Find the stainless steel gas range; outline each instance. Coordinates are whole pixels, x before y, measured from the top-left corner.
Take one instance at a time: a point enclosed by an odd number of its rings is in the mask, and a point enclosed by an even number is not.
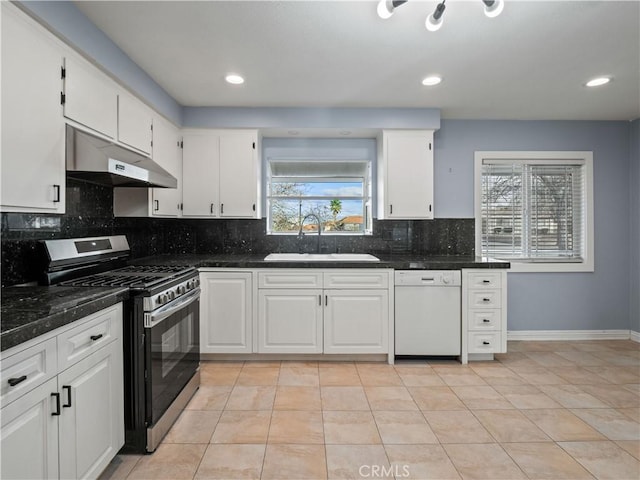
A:
[[[123,323],[124,338],[125,432],[125,452],[153,452],[199,386],[199,305],[200,291],[197,269],[190,267],[159,265],[126,265],[130,252],[126,236],[112,236],[42,241],[47,261],[41,283],[49,285],[78,286],[124,286],[130,288],[130,297],[125,303]]]

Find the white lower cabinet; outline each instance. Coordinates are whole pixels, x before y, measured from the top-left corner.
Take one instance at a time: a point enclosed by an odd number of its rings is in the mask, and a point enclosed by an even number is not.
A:
[[[389,295],[388,290],[371,289],[373,290],[325,290],[324,329],[324,353],[346,354],[355,353],[388,353]]]
[[[267,353],[383,354],[389,352],[389,296],[390,274],[388,270],[317,270],[309,269],[303,270],[277,269],[258,272],[258,295],[259,299],[258,318],[258,352]]]
[[[203,271],[199,274],[202,292],[200,306],[200,349],[201,353],[252,353],[252,321],[253,317],[252,298],[252,272],[242,271],[225,271],[207,272]]]
[[[122,326],[122,306],[118,304],[23,344],[2,352],[2,384],[14,384],[12,388],[21,389],[19,396],[6,393],[2,398],[0,439],[1,471],[0,477],[10,479],[54,479],[97,478],[124,444],[124,414]],[[70,339],[76,347],[74,356],[66,355],[64,346]],[[59,368],[51,372],[46,368],[34,368],[34,365],[53,365]],[[57,349],[50,349],[52,342],[57,343]],[[33,362],[42,357],[43,362]]]
[[[96,478],[115,456],[124,442],[123,428],[124,410],[122,383],[123,368],[122,361],[122,344],[116,340],[58,375],[58,385],[61,398],[62,412],[59,418],[60,478]]]
[[[318,289],[260,289],[258,293],[259,302],[258,315],[258,353],[323,353],[323,321],[322,290]]]
[[[461,361],[466,364],[468,360],[484,360],[491,359],[495,353],[507,353],[507,270],[483,270],[462,269],[462,324],[463,328]]]
[[[50,393],[57,391],[57,380],[54,378],[25,394],[18,400],[1,409],[2,422],[0,438],[1,464],[0,477],[4,479],[53,479],[58,478],[58,423],[57,417],[52,415],[55,411],[55,405]]]

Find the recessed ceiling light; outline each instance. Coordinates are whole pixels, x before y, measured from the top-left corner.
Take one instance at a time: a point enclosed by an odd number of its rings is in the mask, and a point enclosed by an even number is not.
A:
[[[588,87],[595,87],[604,85],[610,82],[611,81],[611,77],[599,77],[589,80],[585,85]]]
[[[243,84],[245,80],[242,76],[235,74],[229,74],[225,77],[225,81],[231,84],[237,85],[242,84]]]
[[[427,86],[434,86],[440,84],[442,81],[442,77],[438,76],[428,76],[422,80],[422,85]]]

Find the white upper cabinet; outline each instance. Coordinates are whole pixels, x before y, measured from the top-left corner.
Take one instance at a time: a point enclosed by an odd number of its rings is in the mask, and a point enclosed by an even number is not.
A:
[[[183,134],[183,216],[212,217],[218,216],[219,207],[218,203],[219,193],[219,163],[220,159],[219,150],[219,136],[204,133],[200,134]]]
[[[433,173],[434,169],[433,144],[433,131],[419,130],[399,130],[397,131],[383,131],[381,163],[378,173],[379,177],[379,185],[378,192],[379,198],[378,219],[433,219]]]
[[[257,208],[257,197],[258,191],[257,184],[259,180],[258,175],[256,148],[257,137],[254,131],[249,133],[225,134],[220,136],[220,217],[244,217],[251,218],[256,216]]]
[[[74,56],[66,56],[64,66],[64,106],[63,111],[65,117],[114,140],[117,138],[117,127],[118,117],[117,112],[118,104],[117,100],[118,92],[115,84],[101,72],[87,62]]]
[[[177,179],[177,188],[114,188],[114,216],[119,217],[179,217],[181,213],[182,197],[182,151],[180,147],[181,135],[179,129],[158,114],[154,114],[149,121],[153,123],[152,138],[153,160],[161,167]]]
[[[177,216],[180,214],[182,201],[182,151],[180,147],[181,138],[179,129],[163,118],[158,115],[153,119],[153,160],[168,172],[177,179],[177,188],[173,189],[169,188],[155,188],[151,189],[152,202],[151,211],[153,216]]]
[[[118,97],[118,141],[143,152],[150,156],[152,149],[152,115],[150,109],[140,101],[134,97],[121,91]]]
[[[185,132],[183,139],[183,216],[200,217],[259,218],[258,199],[260,184],[257,149],[257,132],[253,130],[239,131],[202,130]]]
[[[2,2],[1,29],[1,48],[2,70],[1,95],[2,136],[1,149],[1,210],[7,212],[30,212],[65,213],[65,188],[64,125],[60,114],[61,65],[63,54],[63,46],[53,40],[46,31],[8,2]]]

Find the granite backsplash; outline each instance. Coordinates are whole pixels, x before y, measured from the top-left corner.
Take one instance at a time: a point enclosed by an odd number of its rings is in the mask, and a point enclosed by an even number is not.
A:
[[[122,234],[128,238],[133,258],[166,253],[211,253],[314,252],[317,247],[317,238],[311,233],[301,240],[295,236],[281,235],[266,235],[266,220],[125,218],[113,218],[113,192],[112,188],[67,179],[66,194],[66,211],[65,215],[1,213],[2,254],[1,265],[2,287],[36,281],[43,267],[43,260],[37,246],[38,240]],[[321,252],[401,253],[423,255],[474,255],[474,219],[436,219],[432,220],[386,220],[373,222],[373,236],[321,236]]]

